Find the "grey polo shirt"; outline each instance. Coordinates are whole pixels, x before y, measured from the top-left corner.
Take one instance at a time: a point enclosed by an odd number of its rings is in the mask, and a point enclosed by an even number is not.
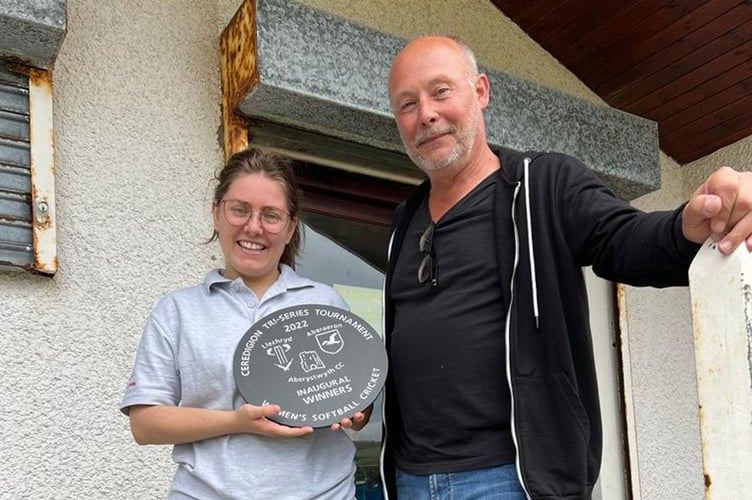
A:
[[[299,276],[289,266],[281,265],[281,275],[260,301],[241,279],[227,280],[216,270],[209,273],[202,284],[169,293],[157,304],[147,321],[138,350],[133,371],[120,406],[125,414],[131,405],[168,405],[230,410],[244,403],[236,388],[231,361],[237,344],[253,323],[275,311],[286,307],[312,303],[348,308],[341,296],[330,287]],[[324,428],[302,438],[273,438],[247,434],[226,436],[174,446],[172,456],[177,466],[169,498],[196,498],[353,499],[355,494],[354,475],[354,445],[345,433]]]

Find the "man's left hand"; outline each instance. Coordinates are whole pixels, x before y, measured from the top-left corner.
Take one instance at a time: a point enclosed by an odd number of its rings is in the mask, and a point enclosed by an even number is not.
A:
[[[682,227],[683,234],[687,239],[696,243],[702,243],[709,237],[718,242],[718,247],[722,253],[727,255],[733,252],[740,243],[746,240],[747,251],[752,251],[752,172],[738,172],[728,167],[721,167],[708,178],[695,192],[683,210]]]

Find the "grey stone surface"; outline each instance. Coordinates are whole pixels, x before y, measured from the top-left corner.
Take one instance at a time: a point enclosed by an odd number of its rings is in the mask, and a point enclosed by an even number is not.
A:
[[[290,0],[257,0],[257,17],[259,85],[238,107],[246,115],[391,151],[404,152],[388,103],[387,80],[391,61],[405,43],[404,39],[377,31]],[[481,69],[489,75],[491,86],[491,102],[486,113],[490,144],[516,149],[564,152],[580,158],[602,177],[620,197],[630,200],[660,188],[660,171],[657,126],[654,122],[562,93],[495,70]]]
[[[259,0],[257,4],[258,60],[260,83],[255,92],[241,104],[240,109],[247,114],[390,150],[401,150],[401,142],[388,105],[386,81],[391,60],[399,51],[405,41],[288,0]]]
[[[12,57],[32,66],[47,69],[52,69],[60,47],[65,36],[67,23],[67,5],[66,0],[0,0],[0,56]]]

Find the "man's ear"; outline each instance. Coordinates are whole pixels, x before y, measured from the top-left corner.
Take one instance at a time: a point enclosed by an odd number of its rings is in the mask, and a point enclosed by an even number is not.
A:
[[[479,100],[482,109],[484,109],[488,106],[490,99],[490,83],[486,74],[480,73],[475,77],[475,90]]]

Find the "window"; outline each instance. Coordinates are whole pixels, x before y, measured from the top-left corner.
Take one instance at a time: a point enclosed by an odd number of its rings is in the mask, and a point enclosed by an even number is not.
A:
[[[348,240],[354,241],[367,239],[381,250],[385,258],[388,241],[388,228],[384,228],[385,238],[379,238],[380,231],[369,235],[363,232],[364,225],[334,217],[320,216],[310,219],[314,214],[305,211],[302,215],[305,224],[304,236],[305,245],[298,261],[297,271],[302,275],[333,286],[344,298],[353,312],[369,322],[378,333],[382,335],[381,314],[381,289],[384,275],[382,271],[361,257],[359,250],[348,247],[343,241],[331,235],[328,230],[335,228],[340,237],[346,235]],[[381,395],[376,400],[369,424],[359,432],[346,431],[356,444],[356,500],[367,500],[381,498],[381,490],[379,482],[379,455],[382,424],[380,409],[382,404]]]
[[[296,162],[296,177],[303,191],[301,216],[305,224],[303,249],[298,260],[297,271],[302,275],[331,285],[342,294],[352,311],[367,321],[382,335],[382,286],[387,263],[387,250],[390,234],[390,221],[396,204],[405,199],[415,186],[310,163]],[[350,434],[357,448],[356,499],[361,500],[382,499],[379,477],[379,454],[382,424],[380,410],[372,413],[370,423],[360,432]],[[380,395],[374,403],[375,408],[380,408],[382,403]]]
[[[55,274],[57,267],[55,221],[53,142],[52,133],[52,91],[51,72],[17,65],[0,58],[0,269],[34,271],[45,274]]]

